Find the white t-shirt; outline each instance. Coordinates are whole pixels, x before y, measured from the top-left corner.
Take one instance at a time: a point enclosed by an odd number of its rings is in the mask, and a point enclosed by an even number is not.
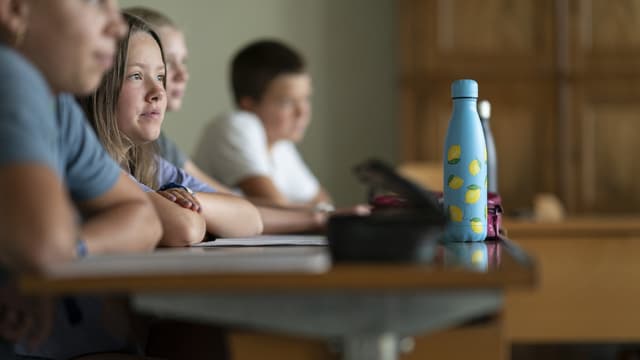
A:
[[[278,142],[273,145],[271,151],[268,151],[266,133],[262,123],[254,113],[239,111],[216,118],[205,127],[193,158],[194,162],[205,172],[230,187],[236,187],[239,182],[246,178],[253,176],[266,176],[272,179],[275,186],[290,202],[297,203],[309,202],[316,196],[320,188],[317,180],[306,165],[292,142],[284,140]]]

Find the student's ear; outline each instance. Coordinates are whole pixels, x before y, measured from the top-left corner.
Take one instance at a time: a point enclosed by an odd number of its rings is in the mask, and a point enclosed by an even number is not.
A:
[[[3,40],[9,45],[16,46],[20,45],[28,27],[28,19],[30,7],[26,0],[0,0],[0,27]]]
[[[239,104],[240,109],[245,111],[254,112],[256,107],[257,103],[255,100],[248,96],[245,96],[240,99]]]

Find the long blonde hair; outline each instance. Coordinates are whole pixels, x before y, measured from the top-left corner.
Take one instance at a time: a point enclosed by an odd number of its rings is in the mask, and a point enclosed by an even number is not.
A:
[[[129,26],[128,34],[118,43],[114,66],[105,75],[99,87],[92,95],[78,99],[98,137],[108,153],[124,168],[130,172],[138,181],[153,189],[157,188],[158,176],[157,151],[155,142],[140,145],[136,144],[119,130],[117,122],[117,110],[118,100],[125,77],[129,43],[132,35],[138,32],[148,33],[154,38],[160,48],[163,61],[166,65],[163,48],[159,37],[146,22],[136,16],[125,13],[122,15]],[[166,89],[166,84],[163,79],[163,84]]]

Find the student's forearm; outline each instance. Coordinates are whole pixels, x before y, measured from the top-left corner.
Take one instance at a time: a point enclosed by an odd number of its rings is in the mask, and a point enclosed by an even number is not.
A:
[[[202,193],[198,193],[197,197],[201,204],[202,208],[201,212],[205,219],[207,231],[212,234],[222,237],[236,237],[253,236],[262,233],[263,226],[260,214],[256,208],[251,203],[244,199],[233,195]]]
[[[319,212],[303,209],[298,210],[281,208],[258,206],[259,211],[264,225],[263,233],[268,234],[277,234],[321,231],[325,226],[328,214],[324,212]]]
[[[333,204],[333,201],[329,194],[324,188],[320,188],[318,192],[314,198],[312,199],[311,203],[315,205],[320,203]]]
[[[155,248],[162,235],[162,226],[155,210],[148,196],[140,190],[137,184],[126,175],[122,174],[115,185],[105,194],[81,204],[86,220],[83,225],[80,236],[87,244],[89,254],[97,254],[131,252],[149,251]]]
[[[26,272],[43,272],[52,265],[75,259],[75,239],[78,229],[75,223],[73,208],[66,191],[57,175],[47,167],[36,165],[17,165],[0,168],[0,188],[7,189],[3,197],[3,206],[0,206],[0,226],[3,230],[0,234],[0,266],[11,271]]]
[[[271,179],[265,176],[252,176],[242,180],[237,184],[247,198],[253,202],[260,205],[264,205],[285,207],[291,205],[284,195],[276,188]]]
[[[159,244],[160,246],[175,247],[182,247],[191,245],[202,241],[205,235],[206,228],[204,219],[202,215],[190,209],[186,209],[156,193],[147,193],[151,199],[158,214],[163,226],[163,235]]]
[[[96,214],[83,224],[81,234],[82,239],[86,241],[89,254],[97,254],[118,253],[150,251],[156,247],[161,233],[156,230],[160,225],[157,216],[147,203],[140,201],[131,201],[126,203],[117,205],[102,213]]]
[[[305,203],[292,203],[278,190],[270,178],[263,176],[253,176],[241,180],[238,185],[248,199],[252,202],[257,205],[295,209],[314,209],[315,205],[322,203],[332,204],[332,200],[327,191],[320,187],[316,195],[309,201]]]

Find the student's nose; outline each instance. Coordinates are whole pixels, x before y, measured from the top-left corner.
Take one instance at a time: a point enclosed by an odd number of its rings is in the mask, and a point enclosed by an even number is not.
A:
[[[157,102],[162,100],[166,95],[166,93],[163,85],[159,83],[155,84],[153,84],[147,93],[145,100],[148,102]]]
[[[189,77],[188,67],[184,64],[177,64],[175,67],[175,80],[184,82],[188,81]]]
[[[308,116],[309,112],[309,105],[307,101],[297,102],[295,109],[295,114],[297,118],[303,118]]]

